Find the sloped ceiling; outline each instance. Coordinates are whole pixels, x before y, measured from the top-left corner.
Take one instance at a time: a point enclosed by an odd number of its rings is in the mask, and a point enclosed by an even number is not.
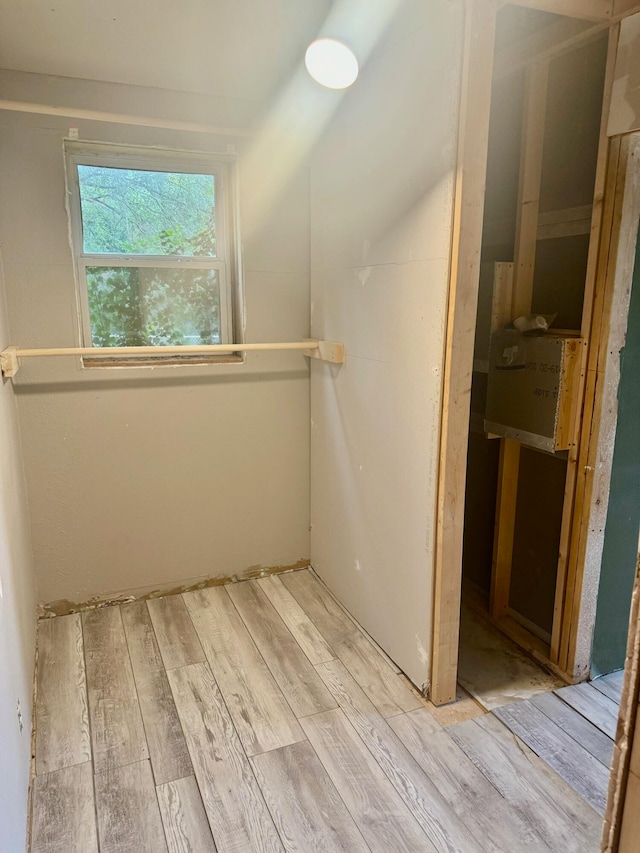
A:
[[[81,0],[0,0],[0,67],[13,70],[147,86],[226,97],[262,100],[271,93],[279,81],[301,57],[307,44],[318,32],[332,0]]]

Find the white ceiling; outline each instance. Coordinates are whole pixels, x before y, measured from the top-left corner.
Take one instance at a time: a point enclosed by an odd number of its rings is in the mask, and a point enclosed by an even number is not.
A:
[[[237,98],[263,99],[302,56],[307,44],[319,30],[332,0],[79,0],[0,0],[0,67],[14,70],[148,86]]]

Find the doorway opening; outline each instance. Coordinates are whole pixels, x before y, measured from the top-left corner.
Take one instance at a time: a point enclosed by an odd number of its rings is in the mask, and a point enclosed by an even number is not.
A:
[[[475,335],[466,483],[462,573],[463,600],[459,666],[460,683],[479,678],[478,660],[470,651],[477,643],[479,617],[485,631],[498,630],[549,670],[567,681],[575,680],[566,647],[569,565],[588,350],[592,328],[608,144],[603,119],[612,61],[610,31],[602,25],[508,4],[497,12],[493,64],[477,317]],[[498,682],[518,679],[527,668],[503,664],[514,652],[496,640],[496,654],[484,657],[487,683],[511,696],[513,685]],[[546,690],[546,678],[532,674],[532,690],[538,677]]]

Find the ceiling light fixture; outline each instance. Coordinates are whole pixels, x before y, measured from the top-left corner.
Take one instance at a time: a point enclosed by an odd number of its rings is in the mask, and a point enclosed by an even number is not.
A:
[[[348,46],[338,40],[327,38],[322,38],[311,43],[307,49],[305,56],[305,64],[311,77],[323,86],[333,89],[344,89],[353,84],[357,77],[359,69],[357,60],[354,54]]]

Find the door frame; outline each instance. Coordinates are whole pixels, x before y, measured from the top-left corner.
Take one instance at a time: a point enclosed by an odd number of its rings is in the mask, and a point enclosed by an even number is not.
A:
[[[589,258],[592,287],[585,289],[582,337],[586,342],[582,364],[575,443],[569,457],[554,617],[555,630],[549,662],[568,682],[584,679],[588,670],[599,569],[598,543],[589,530],[595,507],[601,514],[603,501],[594,497],[596,463],[600,485],[606,488],[611,474],[604,436],[611,437],[603,427],[604,376],[611,372],[609,338],[617,333],[609,320],[620,317],[616,270],[622,267],[634,212],[621,210],[629,158],[628,143],[607,139],[606,127],[619,25],[616,21],[640,9],[638,0],[517,0],[512,4],[554,12],[560,15],[593,20],[600,29],[609,29],[609,45]],[[495,0],[467,0],[450,275],[450,284],[444,362],[435,547],[432,662],[430,696],[436,706],[456,700],[456,693],[462,576],[462,560],[467,451],[474,340],[477,310],[496,18],[500,3]]]

